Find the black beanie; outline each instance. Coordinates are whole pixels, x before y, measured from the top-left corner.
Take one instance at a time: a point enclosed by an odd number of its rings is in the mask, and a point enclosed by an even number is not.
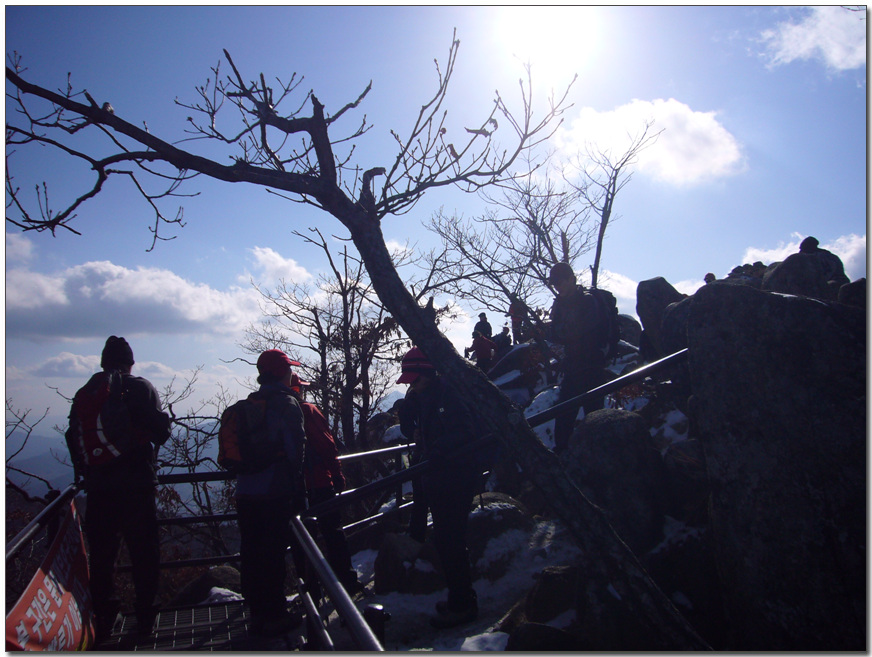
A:
[[[110,336],[107,340],[102,353],[101,362],[102,369],[110,369],[116,366],[132,366],[134,362],[132,349],[125,339],[121,337]]]

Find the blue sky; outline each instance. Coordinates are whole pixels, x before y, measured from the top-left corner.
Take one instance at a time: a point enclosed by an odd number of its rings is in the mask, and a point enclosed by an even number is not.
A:
[[[30,7],[6,5],[6,52],[22,55],[25,79],[52,88],[62,88],[70,71],[74,87],[112,104],[118,115],[170,141],[183,138],[187,112],[172,101],[191,101],[226,47],[245,76],[287,79],[295,71],[331,112],[357,97],[371,80],[373,88],[360,110],[374,127],[357,145],[356,160],[365,169],[393,160],[391,129],[405,133],[435,86],[434,57],[444,61],[454,27],[462,44],[448,107],[452,127],[480,124],[496,89],[516,108],[523,61],[530,59],[539,102],[549,86],[562,87],[578,73],[565,123],[552,146],[568,157],[588,143],[620,151],[624,140],[651,118],[662,136],[640,158],[631,181],[618,197],[603,256],[601,285],[615,292],[622,312],[634,314],[637,283],[661,275],[683,292],[694,292],[708,270],[721,277],[743,262],[782,260],[809,234],[842,257],[851,280],[866,276],[867,138],[866,15],[834,7],[250,7]],[[290,234],[315,226],[344,238],[342,225],[324,213],[277,198],[258,188],[195,180],[186,189],[201,195],[182,200],[187,227],[149,253],[151,210],[120,180],[80,210],[76,226],[84,235],[22,233],[6,228],[6,396],[17,409],[50,410],[45,426],[64,422],[68,405],[53,389],[70,396],[99,365],[99,353],[108,334],[125,335],[134,347],[138,372],[162,388],[202,367],[192,404],[210,398],[221,385],[234,397],[252,368],[234,362],[244,327],[261,316],[250,280],[269,286],[280,279],[303,281],[327,268],[319,253]],[[384,219],[383,230],[388,240],[429,248],[435,241],[421,226],[439,207],[473,217],[485,207],[479,198],[436,189],[407,216]],[[11,155],[10,168],[23,190],[46,178],[59,206],[88,175],[46,155],[22,150]],[[467,308],[468,315],[444,330],[463,348],[479,308]]]

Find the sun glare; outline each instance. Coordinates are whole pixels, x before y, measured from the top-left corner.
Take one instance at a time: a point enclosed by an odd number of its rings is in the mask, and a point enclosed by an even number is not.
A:
[[[591,65],[599,38],[597,12],[595,7],[582,7],[550,6],[542,7],[520,6],[514,7],[509,6],[500,8],[499,18],[495,22],[496,36],[506,55],[524,64],[531,63],[534,82],[556,88],[567,85],[575,73],[581,76],[585,69]]]

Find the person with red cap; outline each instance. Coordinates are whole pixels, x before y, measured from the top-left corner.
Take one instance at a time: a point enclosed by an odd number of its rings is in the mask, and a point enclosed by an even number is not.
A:
[[[266,400],[265,417],[270,434],[280,436],[284,449],[284,455],[259,472],[237,474],[236,497],[240,535],[241,579],[242,593],[250,608],[253,635],[277,636],[291,629],[299,619],[288,612],[285,591],[286,568],[285,553],[290,544],[297,576],[302,576],[305,571],[305,556],[290,528],[291,517],[305,511],[306,503],[303,464],[306,438],[302,412],[291,390],[292,365],[300,365],[279,349],[270,349],[260,354],[257,363],[259,390],[249,395],[250,400]]]
[[[471,414],[449,382],[442,377],[421,349],[414,347],[402,359],[402,372],[396,383],[407,383],[410,388],[403,406],[401,429],[405,436],[415,436],[424,460],[442,465],[422,475],[422,482],[433,519],[434,543],[441,562],[448,590],[448,600],[436,603],[436,614],[430,621],[435,628],[447,628],[473,621],[478,616],[477,596],[473,587],[467,544],[468,519],[474,496],[483,474],[473,459],[448,462],[448,454],[477,438],[476,425]]]
[[[307,445],[304,463],[304,471],[309,507],[331,500],[345,488],[346,481],[338,457],[338,450],[326,419],[322,412],[315,404],[303,400],[303,388],[310,384],[302,379],[295,373],[291,374],[291,391],[298,402],[303,414]],[[317,527],[323,539],[326,559],[339,580],[349,594],[353,595],[363,590],[363,585],[359,583],[356,572],[352,565],[345,536],[342,527],[340,510],[317,515]]]

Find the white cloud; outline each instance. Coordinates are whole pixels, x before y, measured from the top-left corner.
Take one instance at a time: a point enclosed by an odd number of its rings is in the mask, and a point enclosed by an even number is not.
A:
[[[311,274],[294,260],[285,258],[271,248],[265,247],[254,247],[251,251],[255,261],[255,268],[259,273],[258,280],[265,284],[273,284],[283,281],[287,283],[302,283],[312,278]]]
[[[692,295],[701,288],[705,284],[704,280],[696,279],[690,279],[677,282],[672,286],[680,293],[688,295]]]
[[[839,256],[844,264],[845,272],[849,279],[853,281],[866,276],[866,235],[859,236],[854,234],[841,236],[827,243],[821,242],[820,248],[828,250]],[[793,233],[791,242],[779,244],[776,248],[765,249],[754,247],[750,247],[746,250],[742,260],[742,264],[747,264],[759,261],[767,265],[776,262],[781,262],[789,256],[798,252],[800,243],[807,236],[797,233]]]
[[[7,232],[5,242],[5,256],[7,262],[27,262],[33,257],[33,243],[20,233],[11,233]]]
[[[569,157],[586,150],[588,145],[595,151],[610,152],[614,160],[623,155],[644,128],[646,122],[653,120],[649,135],[663,131],[654,143],[639,153],[636,169],[640,174],[649,176],[658,181],[677,186],[694,185],[737,174],[745,170],[745,162],[739,142],[717,119],[717,113],[694,111],[689,106],[674,99],[646,101],[636,99],[611,111],[599,112],[589,107],[582,108],[577,118],[555,136],[556,145]]]
[[[80,378],[87,377],[100,370],[100,356],[91,355],[87,356],[75,354],[68,352],[62,352],[56,356],[51,357],[34,367],[31,373],[39,377],[71,377]]]
[[[838,6],[818,6],[805,9],[803,18],[798,22],[785,22],[778,24],[776,28],[764,31],[760,36],[767,48],[766,54],[771,66],[785,65],[798,60],[821,60],[830,70],[841,71],[862,68],[866,66],[866,11],[854,12]]]
[[[260,316],[256,294],[253,289],[232,287],[227,290],[216,290],[207,285],[186,280],[168,270],[142,267],[130,269],[106,261],[85,263],[49,276],[22,269],[8,271],[6,282],[6,336],[39,339],[50,337],[75,338],[104,336],[109,333],[125,335],[169,334],[232,335]]]

